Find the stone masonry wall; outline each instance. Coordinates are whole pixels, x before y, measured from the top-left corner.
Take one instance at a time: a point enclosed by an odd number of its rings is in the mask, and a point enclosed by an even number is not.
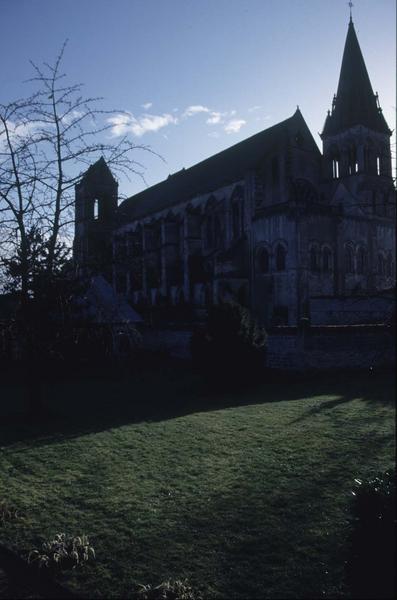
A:
[[[270,332],[268,341],[267,366],[271,368],[301,369],[366,368],[378,366],[393,366],[395,362],[395,347],[393,328],[382,325],[351,325],[349,326],[334,326],[312,327],[308,328],[304,331],[300,331],[295,328],[280,327]]]
[[[393,328],[381,325],[352,325],[348,326],[336,326],[310,327],[305,330],[300,330],[293,327],[276,327],[269,331],[266,363],[269,368],[301,370],[311,369],[352,368],[367,368],[375,366],[393,366],[395,362],[395,341]],[[190,358],[190,346],[191,330],[172,329],[148,330],[143,332],[143,345],[145,349],[167,352],[172,357],[186,359]]]

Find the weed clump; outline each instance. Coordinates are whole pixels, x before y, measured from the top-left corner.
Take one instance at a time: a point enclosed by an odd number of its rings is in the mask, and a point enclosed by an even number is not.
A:
[[[0,525],[4,525],[8,522],[18,520],[22,518],[22,516],[16,508],[5,501],[0,501]]]
[[[33,549],[28,556],[28,563],[36,565],[40,568],[44,567],[50,568],[73,569],[83,564],[89,560],[95,558],[95,553],[94,549],[90,544],[88,536],[84,535],[74,537],[63,533],[55,535],[54,539],[43,542],[40,549]]]
[[[168,580],[157,586],[147,585],[141,585],[136,597],[140,600],[201,600],[201,596],[195,593],[189,584],[187,580]]]

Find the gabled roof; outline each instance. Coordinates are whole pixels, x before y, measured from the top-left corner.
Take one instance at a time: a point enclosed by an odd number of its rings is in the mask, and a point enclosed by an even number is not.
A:
[[[371,84],[352,20],[350,20],[345,44],[337,92],[332,109],[332,113],[328,112],[321,137],[341,132],[356,125],[361,125],[382,133],[391,134],[373,91]]]
[[[243,179],[247,171],[257,168],[268,154],[273,151],[277,152],[276,146],[292,134],[305,131],[307,141],[312,151],[320,155],[318,148],[299,109],[297,109],[293,116],[215,155],[187,169],[182,170],[170,176],[165,180],[127,199],[119,206],[118,213],[121,218],[136,219],[180,203],[200,194],[210,192],[230,183]]]

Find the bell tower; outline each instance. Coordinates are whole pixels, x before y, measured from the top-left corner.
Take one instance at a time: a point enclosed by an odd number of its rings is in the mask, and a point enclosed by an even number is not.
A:
[[[74,261],[80,273],[102,273],[106,278],[111,279],[112,264],[111,236],[115,221],[118,193],[118,185],[103,157],[101,157],[97,162],[90,166],[80,181],[75,187],[75,226],[74,251]]]
[[[393,188],[390,143],[391,132],[383,115],[379,102],[378,93],[374,94],[352,20],[350,16],[337,91],[332,103],[332,109],[328,113],[321,136],[323,143],[323,175],[327,181],[340,179],[348,182],[349,187],[355,195],[364,189],[368,192],[365,196],[365,204],[372,204],[389,192]]]

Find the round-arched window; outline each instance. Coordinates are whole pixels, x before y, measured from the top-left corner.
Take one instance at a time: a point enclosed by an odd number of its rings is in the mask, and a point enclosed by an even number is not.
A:
[[[287,253],[285,248],[282,244],[278,244],[276,248],[276,270],[279,271],[284,271],[286,268],[286,255]]]
[[[367,266],[367,254],[365,249],[361,247],[358,249],[357,256],[357,273],[359,274],[363,274],[366,272]]]
[[[257,260],[257,267],[259,272],[264,274],[269,272],[270,268],[270,259],[268,250],[266,248],[262,248],[258,253]]]
[[[353,273],[354,271],[354,257],[352,248],[348,245],[345,249],[345,272],[348,273]]]
[[[314,272],[318,270],[318,252],[316,247],[312,246],[310,250],[310,269],[313,273]]]
[[[379,253],[378,256],[378,275],[384,276],[386,271],[386,261],[384,255],[381,253]]]
[[[322,263],[323,270],[324,272],[328,272],[332,270],[332,254],[330,249],[326,247],[323,250],[322,261],[323,265]]]

